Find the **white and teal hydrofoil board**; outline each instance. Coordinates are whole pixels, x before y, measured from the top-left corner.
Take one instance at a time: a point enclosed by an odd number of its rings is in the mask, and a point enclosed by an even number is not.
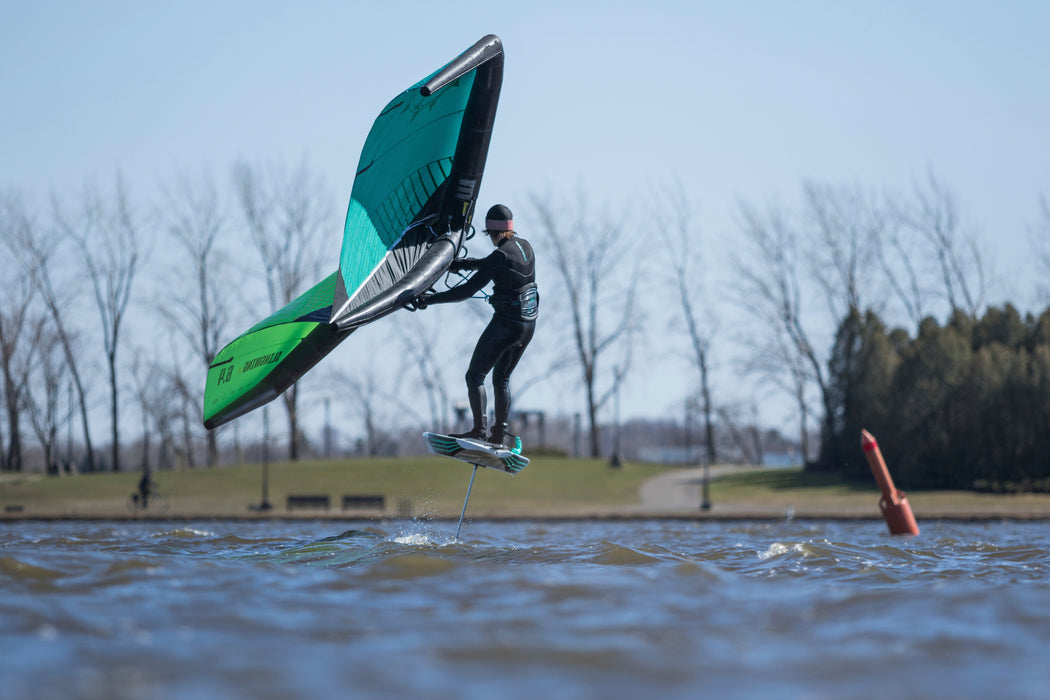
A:
[[[423,436],[430,452],[437,455],[449,457],[475,465],[503,471],[515,475],[529,464],[529,459],[501,446],[475,439],[451,437],[447,435],[425,432]]]

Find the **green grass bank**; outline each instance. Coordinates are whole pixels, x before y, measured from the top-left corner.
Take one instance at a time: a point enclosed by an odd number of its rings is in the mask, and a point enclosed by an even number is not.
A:
[[[388,517],[458,518],[472,467],[443,458],[425,456],[393,459],[354,459],[270,464],[268,471],[268,499],[273,509],[265,513],[255,509],[262,500],[263,466],[254,465],[155,472],[158,489],[167,501],[167,510],[136,513],[128,508],[127,498],[137,487],[138,473],[104,473],[65,477],[5,473],[0,476],[0,518],[119,518]],[[721,466],[712,468],[710,490],[711,510],[699,511],[701,470],[629,463],[615,470],[603,460],[580,460],[539,457],[517,476],[479,468],[468,510],[469,518],[633,517],[781,518],[790,514],[796,517],[881,518],[878,507],[879,494],[873,481],[852,483],[830,476],[807,474],[800,469],[765,469]],[[917,518],[1050,518],[1050,495],[995,495],[960,491],[908,492],[908,497]],[[328,495],[330,510],[286,509],[288,495]],[[382,495],[385,508],[342,509],[343,495]]]
[[[273,506],[272,515],[288,515],[285,505],[290,494],[328,495],[332,504],[329,515],[380,515],[373,511],[342,511],[343,495],[383,495],[386,505],[382,514],[445,517],[459,514],[473,467],[447,459],[426,456],[413,458],[341,460],[273,463],[268,468],[268,500]],[[621,469],[610,469],[605,461],[538,458],[517,476],[479,468],[470,501],[470,513],[527,516],[554,512],[585,515],[623,507],[636,502],[639,484],[667,470],[660,467],[630,464]],[[7,474],[0,477],[0,509],[6,517],[121,517],[131,515],[126,499],[137,488],[139,473],[100,473],[67,477]],[[167,515],[173,517],[257,517],[261,513],[250,508],[262,502],[263,466],[254,464],[217,468],[154,472],[158,490],[168,501]],[[316,517],[325,511],[295,510],[290,514]]]

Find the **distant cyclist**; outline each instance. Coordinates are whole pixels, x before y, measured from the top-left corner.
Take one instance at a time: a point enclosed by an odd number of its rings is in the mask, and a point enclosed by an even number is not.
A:
[[[147,508],[150,499],[157,489],[149,471],[147,469],[143,474],[139,481],[137,493],[140,507]]]

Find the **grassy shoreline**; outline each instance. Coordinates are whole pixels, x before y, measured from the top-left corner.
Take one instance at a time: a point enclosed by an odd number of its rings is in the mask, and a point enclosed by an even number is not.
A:
[[[155,479],[169,506],[164,512],[131,512],[126,499],[137,487],[139,473],[95,474],[61,478],[7,473],[0,475],[0,519],[117,519],[140,518],[187,519],[307,518],[357,519],[403,517],[447,519],[458,518],[472,467],[436,456],[392,459],[352,459],[270,464],[268,498],[273,507],[270,511],[252,510],[262,501],[262,465],[156,472]],[[516,477],[484,468],[478,471],[467,514],[471,519],[664,518],[744,519],[821,518],[881,519],[875,483],[850,483],[829,476],[805,474],[799,469],[719,468],[725,475],[710,481],[711,510],[699,510],[699,471],[671,467],[630,463],[612,470],[605,461],[538,458]],[[1050,495],[999,495],[957,491],[909,492],[908,498],[918,519],[1050,519]],[[287,497],[292,494],[328,495],[330,510],[287,510]],[[384,509],[342,509],[343,495],[383,495]],[[678,479],[663,491],[677,498],[640,498],[642,485]]]

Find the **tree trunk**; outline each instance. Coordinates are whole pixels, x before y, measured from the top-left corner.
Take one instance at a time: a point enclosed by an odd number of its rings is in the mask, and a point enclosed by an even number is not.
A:
[[[112,471],[116,472],[120,472],[120,445],[119,422],[119,395],[117,383],[115,348],[114,345],[114,352],[110,353],[108,359],[111,396],[111,407]]]
[[[705,424],[705,437],[707,445],[706,451],[708,464],[713,464],[717,462],[717,452],[714,439],[714,434],[712,416],[713,411],[708,380],[708,376],[706,358],[706,352],[700,354],[701,385],[703,404],[703,409]]]
[[[594,385],[593,376],[588,376],[587,379],[586,391],[588,412],[588,416],[590,427],[590,451],[591,457],[597,458],[601,456],[600,445],[600,436],[597,418],[597,406],[594,394]]]
[[[7,398],[6,406],[8,417],[8,430],[10,434],[10,440],[2,465],[4,469],[17,472],[22,471],[22,449],[20,433],[20,408],[16,401],[12,401],[12,397],[17,399],[17,395],[13,393],[13,387],[4,391]]]

